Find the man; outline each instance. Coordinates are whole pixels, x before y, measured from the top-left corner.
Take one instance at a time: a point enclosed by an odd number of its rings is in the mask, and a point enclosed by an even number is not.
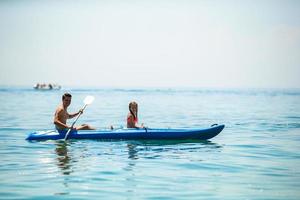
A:
[[[81,113],[81,115],[83,111],[81,108],[77,113],[71,114],[70,115],[67,111],[68,106],[71,104],[71,98],[72,98],[71,94],[67,93],[65,93],[62,97],[62,104],[57,107],[54,117],[54,123],[56,127],[56,129],[61,130],[68,129],[72,128],[66,124],[67,119],[70,119],[75,117]],[[73,129],[80,130],[91,130],[95,129],[86,124],[83,124],[77,127],[73,127]]]

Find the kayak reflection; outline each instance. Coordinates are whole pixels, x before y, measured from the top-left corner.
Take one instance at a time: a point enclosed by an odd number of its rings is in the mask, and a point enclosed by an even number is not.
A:
[[[128,154],[128,159],[135,160],[139,159],[140,158],[151,159],[160,158],[164,156],[168,156],[171,154],[162,154],[165,152],[173,152],[175,153],[170,155],[175,156],[176,156],[176,152],[181,151],[181,153],[184,151],[194,152],[198,152],[221,151],[221,150],[223,146],[217,143],[216,143],[209,141],[187,140],[166,140],[162,141],[152,140],[138,140],[140,141],[135,141],[127,142]]]

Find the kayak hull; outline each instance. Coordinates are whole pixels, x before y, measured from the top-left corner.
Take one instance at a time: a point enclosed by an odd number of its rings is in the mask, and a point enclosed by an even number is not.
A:
[[[83,130],[79,131],[73,130],[69,133],[68,139],[88,139],[111,140],[186,140],[190,139],[203,140],[207,140],[212,138],[216,136],[224,129],[225,125],[218,125],[203,129],[198,128],[180,129],[153,129],[149,128],[131,129],[102,130]],[[67,131],[61,131],[53,130],[51,131],[39,131],[28,134],[30,135],[25,139],[30,140],[57,140],[64,139],[65,135]]]

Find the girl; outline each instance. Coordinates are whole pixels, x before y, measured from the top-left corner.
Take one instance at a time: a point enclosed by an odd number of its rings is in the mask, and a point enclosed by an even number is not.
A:
[[[144,128],[144,126],[142,123],[140,127],[138,124],[138,104],[135,102],[133,101],[129,103],[129,112],[127,116],[127,128]]]

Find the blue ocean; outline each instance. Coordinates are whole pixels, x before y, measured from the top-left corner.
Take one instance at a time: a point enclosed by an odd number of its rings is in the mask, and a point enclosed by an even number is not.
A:
[[[162,199],[278,199],[300,199],[300,90],[294,89],[222,89],[200,88],[91,88],[67,87],[60,90],[35,90],[30,87],[0,87],[0,199],[147,199],[151,200]],[[225,129],[217,136],[207,141],[115,141],[85,140],[53,141],[31,142],[24,140],[30,132],[54,129],[53,122],[54,111],[61,102],[61,95],[66,92],[72,93],[72,103],[68,109],[70,113],[77,112],[83,105],[84,98],[88,95],[94,95],[95,101],[87,107],[77,124],[87,123],[99,129],[107,129],[111,124],[115,127],[125,127],[128,110],[128,103],[133,100],[139,103],[139,122],[153,128],[206,128],[214,124],[225,124]]]

